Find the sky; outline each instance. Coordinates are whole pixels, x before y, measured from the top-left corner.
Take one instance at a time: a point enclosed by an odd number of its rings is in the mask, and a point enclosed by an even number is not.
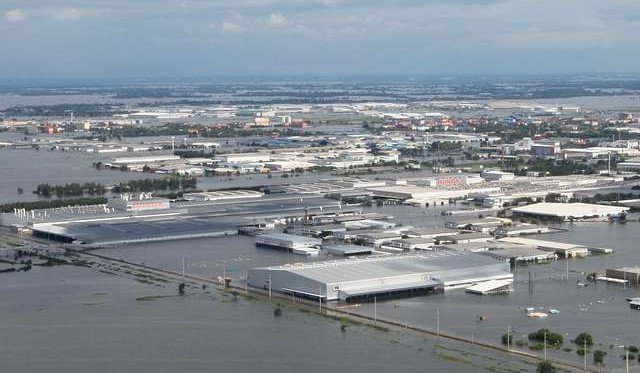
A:
[[[640,0],[277,0],[0,0],[0,79],[131,78],[172,78],[273,75],[431,75],[640,73]]]

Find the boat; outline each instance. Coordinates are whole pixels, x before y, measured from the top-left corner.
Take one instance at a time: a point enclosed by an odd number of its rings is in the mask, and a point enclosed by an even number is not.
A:
[[[527,312],[527,317],[534,318],[543,318],[548,317],[548,314],[543,312],[529,312],[528,314]]]
[[[580,281],[579,280],[576,284],[578,285],[576,286],[587,287],[588,285],[588,284],[584,282]]]
[[[561,312],[557,309],[549,309],[549,314],[558,314]]]
[[[535,308],[533,307],[526,307],[525,310],[527,313],[535,311]]]

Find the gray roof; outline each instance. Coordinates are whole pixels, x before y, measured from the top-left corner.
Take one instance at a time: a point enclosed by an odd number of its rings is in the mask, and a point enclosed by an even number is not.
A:
[[[257,235],[256,238],[263,238],[272,240],[276,240],[284,242],[292,242],[314,244],[320,244],[322,240],[317,238],[310,237],[284,233],[276,232],[271,232],[273,233],[268,233]]]
[[[334,245],[322,245],[323,250],[325,250],[329,253],[339,255],[349,255],[371,253],[373,248],[364,246],[354,245],[336,244]]]
[[[268,267],[264,269],[283,271],[302,276],[322,283],[335,283],[383,278],[420,273],[432,273],[440,271],[447,271],[465,268],[474,268],[497,264],[495,259],[472,253],[450,252],[435,252],[430,253],[343,260],[319,262],[296,265],[287,265],[272,267]]]

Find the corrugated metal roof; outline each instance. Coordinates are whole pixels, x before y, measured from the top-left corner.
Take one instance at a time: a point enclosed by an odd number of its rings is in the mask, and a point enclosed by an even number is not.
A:
[[[466,289],[467,292],[482,294],[486,294],[506,286],[508,286],[514,281],[510,280],[489,280],[491,281],[486,281],[472,286]]]
[[[412,274],[429,273],[466,268],[476,268],[491,265],[499,266],[503,263],[494,259],[473,253],[449,252],[435,252],[429,253],[356,259],[310,263],[298,265],[287,265],[267,268],[271,270],[284,271],[328,284],[345,282],[386,278]],[[508,267],[504,268],[508,272]]]

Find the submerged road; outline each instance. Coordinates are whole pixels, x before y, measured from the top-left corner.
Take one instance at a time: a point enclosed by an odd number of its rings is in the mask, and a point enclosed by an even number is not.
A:
[[[504,346],[483,341],[474,340],[441,331],[401,323],[395,320],[379,318],[363,315],[346,308],[340,308],[338,303],[332,302],[328,304],[307,299],[293,298],[287,295],[267,291],[260,289],[232,284],[225,286],[216,279],[195,276],[153,267],[147,265],[109,257],[95,253],[78,250],[65,245],[56,245],[41,239],[27,238],[20,237],[6,229],[0,229],[0,236],[21,240],[40,246],[49,246],[63,248],[67,251],[67,255],[87,264],[91,268],[103,272],[157,285],[167,286],[172,285],[178,287],[181,283],[193,289],[202,289],[208,287],[212,287],[220,291],[233,291],[247,296],[251,296],[269,302],[285,302],[290,305],[325,317],[344,317],[354,322],[374,327],[416,333],[442,339],[466,343],[470,345],[532,360],[532,364],[544,359],[534,353],[522,350],[508,349]],[[575,372],[585,371],[584,366],[566,360],[550,359],[554,364],[566,370]],[[602,372],[601,367],[587,366],[586,372]]]

